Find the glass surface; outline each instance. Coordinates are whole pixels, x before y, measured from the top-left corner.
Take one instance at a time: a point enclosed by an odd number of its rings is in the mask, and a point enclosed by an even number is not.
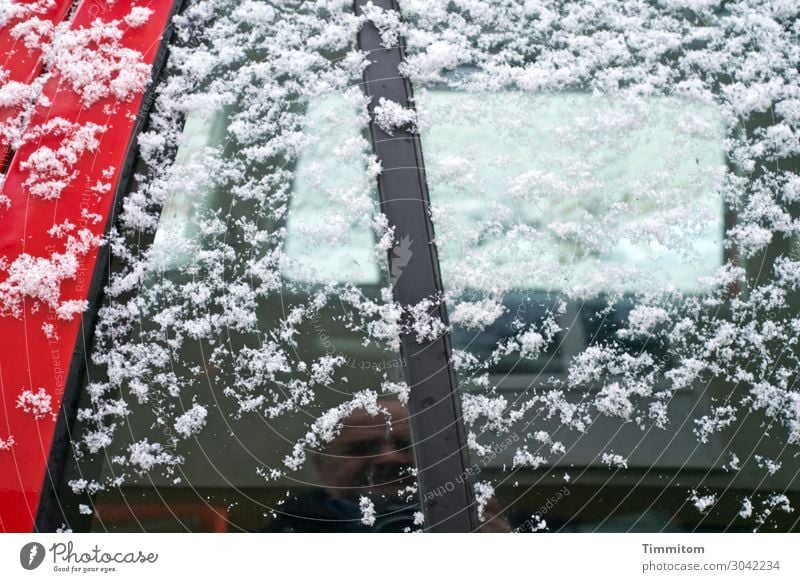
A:
[[[375,164],[368,141],[357,64],[326,47],[306,50],[316,70],[275,80],[269,95],[258,70],[280,61],[255,48],[232,64],[217,54],[216,69],[193,92],[175,100],[191,102],[180,119],[156,111],[158,130],[142,138],[145,160],[114,237],[114,263],[107,296],[99,317],[89,379],[80,405],[75,462],[69,476],[77,516],[71,527],[96,531],[309,531],[338,532],[407,531],[419,528],[419,507],[395,313],[392,308],[375,186]],[[255,42],[249,35],[259,24],[239,13],[242,27],[233,38],[242,43]],[[167,134],[176,151],[159,159],[153,152]],[[188,77],[183,69],[165,81],[165,94]],[[220,86],[226,86],[224,98],[216,100]]]
[[[533,94],[517,91],[458,91],[435,86],[415,93],[432,208],[472,462],[480,491],[491,491],[515,531],[751,531],[755,525],[787,529],[794,521],[787,508],[796,501],[798,459],[783,444],[781,431],[763,435],[770,422],[756,410],[736,410],[749,399],[742,386],[715,376],[716,355],[695,336],[703,326],[716,327],[731,317],[729,303],[744,299],[720,284],[719,274],[732,255],[724,240],[727,220],[723,194],[726,128],[715,106],[683,98],[593,95],[585,93]],[[758,316],[757,325],[770,325],[768,317]]]
[[[796,379],[800,370],[800,254],[797,249],[798,160],[795,136],[796,32],[782,7],[609,3],[489,3],[401,1],[403,24],[373,8],[370,15],[387,47],[405,35],[402,73],[412,81],[445,295],[449,326],[425,325],[451,335],[482,531],[778,531],[798,529],[800,413]],[[108,243],[115,258],[99,320],[75,437],[76,461],[70,476],[75,529],[211,531],[401,531],[422,529],[410,444],[398,338],[402,310],[392,303],[385,255],[415,252],[396,239],[377,208],[375,186],[382,164],[370,152],[362,74],[368,60],[355,43],[361,26],[348,0],[281,4],[200,0],[183,7],[169,64],[139,143],[142,160]]]

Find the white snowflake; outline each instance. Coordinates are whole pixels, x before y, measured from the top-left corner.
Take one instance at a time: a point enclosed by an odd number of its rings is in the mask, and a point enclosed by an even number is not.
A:
[[[55,421],[55,414],[52,405],[52,397],[45,389],[40,387],[36,393],[29,389],[25,389],[17,396],[16,403],[16,408],[22,409],[22,411],[33,415],[35,419],[39,420],[49,416]]]
[[[361,512],[361,523],[367,526],[371,526],[375,524],[376,518],[376,512],[374,504],[371,499],[365,496],[361,496],[359,500],[359,508]]]

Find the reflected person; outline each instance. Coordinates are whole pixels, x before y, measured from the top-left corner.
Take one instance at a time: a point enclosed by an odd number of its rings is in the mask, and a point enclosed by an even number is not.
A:
[[[384,411],[375,417],[360,408],[343,420],[340,432],[324,450],[313,453],[311,457],[319,486],[306,494],[300,495],[277,508],[277,515],[264,531],[279,532],[394,532],[413,531],[425,526],[414,522],[420,511],[418,496],[415,485],[413,453],[408,409],[399,400],[379,400]],[[499,505],[492,500],[484,510],[487,519],[480,531],[511,531],[507,520],[499,514]],[[365,497],[374,507],[363,509],[361,503]]]

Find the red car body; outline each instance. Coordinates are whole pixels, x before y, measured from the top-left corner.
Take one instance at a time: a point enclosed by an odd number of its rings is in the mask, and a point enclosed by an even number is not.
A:
[[[64,253],[65,240],[49,235],[50,228],[65,221],[88,229],[97,236],[104,234],[114,207],[115,195],[131,144],[142,119],[139,115],[145,96],[142,92],[123,102],[110,95],[86,106],[79,95],[57,70],[51,70],[42,90],[42,96],[32,108],[26,127],[31,128],[59,117],[78,124],[94,123],[106,128],[95,152],[81,156],[74,165],[74,177],[58,198],[49,200],[31,194],[27,185],[28,174],[22,162],[36,149],[46,145],[57,150],[60,137],[54,133],[25,141],[12,153],[10,143],[2,142],[3,157],[10,157],[2,192],[9,203],[0,207],[0,256],[10,265],[21,256],[28,255],[33,259],[52,260],[54,254]],[[83,351],[81,331],[83,318],[61,319],[49,305],[23,295],[24,307],[18,317],[8,313],[0,317],[0,437],[8,446],[0,452],[0,532],[23,532],[33,530],[55,440],[63,448],[69,445],[56,430],[66,420],[54,414],[38,419],[16,406],[20,391],[43,389],[51,398],[51,410],[60,411],[72,365],[80,365],[74,353]],[[128,0],[108,4],[90,0],[80,1],[70,17],[71,0],[58,0],[42,15],[55,24],[67,19],[70,30],[87,27],[98,18],[105,22],[122,21],[134,4],[154,11],[143,26],[121,26],[124,32],[120,45],[141,52],[145,64],[154,65],[173,7],[172,2],[135,2]],[[1,66],[11,73],[6,81],[30,83],[46,70],[40,48],[29,48],[11,32],[19,20],[11,21],[0,33]],[[86,301],[99,255],[96,245],[78,257],[77,276],[63,280],[59,289],[62,299]],[[17,111],[7,109],[0,112],[0,123],[15,119]],[[102,193],[92,189],[99,181],[108,189]],[[42,331],[43,324],[53,325],[49,338]],[[28,0],[19,4],[35,5],[35,0]]]

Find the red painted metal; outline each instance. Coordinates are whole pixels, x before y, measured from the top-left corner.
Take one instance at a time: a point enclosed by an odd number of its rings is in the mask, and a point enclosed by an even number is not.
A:
[[[142,94],[126,102],[105,98],[87,107],[56,70],[42,90],[50,102],[49,106],[36,105],[27,130],[57,117],[79,124],[94,123],[108,128],[99,138],[100,145],[96,152],[84,154],[76,163],[76,177],[54,201],[31,195],[24,183],[29,175],[19,164],[40,146],[59,147],[60,137],[50,134],[25,143],[14,155],[2,191],[10,200],[10,208],[0,207],[0,257],[10,264],[23,253],[47,259],[65,249],[65,239],[48,235],[50,228],[67,220],[81,229],[86,228],[96,235],[103,234],[112,206],[114,192],[133,132],[136,116],[141,106]],[[80,327],[80,316],[68,321],[58,318],[54,310],[27,297],[21,317],[0,316],[0,439],[14,438],[14,445],[0,452],[0,531],[13,532],[32,531],[56,423],[49,416],[39,419],[15,406],[22,390],[43,388],[52,398],[52,409],[57,412],[63,396],[67,374]],[[101,0],[84,0],[78,8],[70,26],[72,30],[89,26],[97,17],[106,22],[123,19],[135,5],[148,7],[155,11],[144,25],[133,29],[121,22],[123,46],[141,51],[145,63],[153,64],[173,3],[124,0],[108,3]],[[80,257],[77,276],[61,283],[60,299],[86,299],[97,256],[97,248]],[[53,324],[57,338],[48,339],[42,329],[44,323]],[[91,189],[99,182],[111,184],[110,190],[101,194]],[[82,214],[83,210],[103,217],[96,223]],[[8,275],[0,268],[0,284]]]
[[[7,77],[4,82],[16,82],[28,84],[34,81],[43,71],[42,52],[36,47],[26,48],[24,40],[15,37],[12,33],[17,25],[25,22],[25,18],[19,17],[9,21],[0,31],[0,68],[6,71]],[[45,4],[38,0],[19,0],[17,4],[29,6],[41,5],[41,9],[36,11],[35,16],[41,20],[55,24],[61,23],[67,15],[74,0],[56,0],[51,4]],[[14,124],[18,121],[20,110],[11,107],[0,107],[0,126],[7,123]],[[0,168],[5,167],[8,156],[11,150],[11,146],[0,132]]]

